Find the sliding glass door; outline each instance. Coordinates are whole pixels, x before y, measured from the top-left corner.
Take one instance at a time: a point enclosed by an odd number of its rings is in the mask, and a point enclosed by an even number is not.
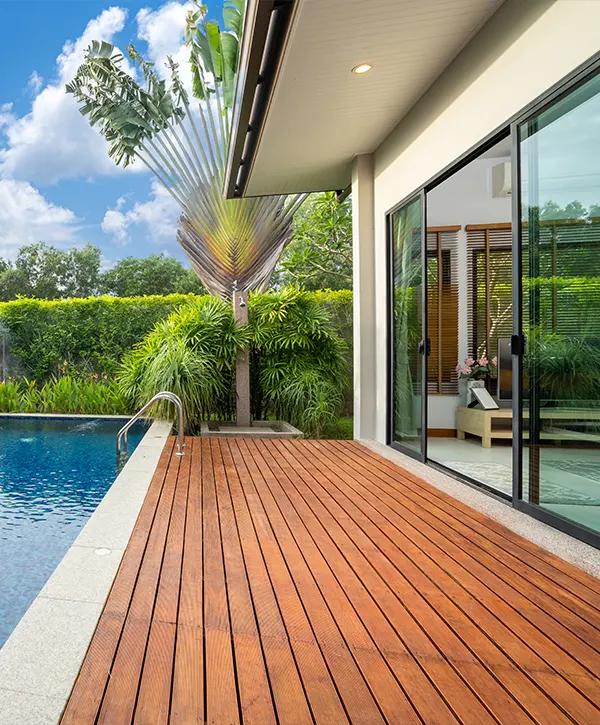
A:
[[[392,310],[391,392],[392,400],[391,441],[406,449],[412,454],[424,459],[426,440],[426,410],[424,388],[426,361],[426,345],[423,276],[424,260],[424,203],[422,194],[390,215],[391,262],[392,274],[391,284]]]
[[[521,312],[526,343],[522,380],[522,500],[531,507],[600,533],[600,93],[600,77],[595,77],[519,125],[522,295]]]

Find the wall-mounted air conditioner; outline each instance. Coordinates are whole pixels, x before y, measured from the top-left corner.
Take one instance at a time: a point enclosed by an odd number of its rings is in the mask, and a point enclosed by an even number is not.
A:
[[[511,195],[512,187],[511,162],[508,161],[492,167],[492,195],[494,198],[501,197],[506,197]]]

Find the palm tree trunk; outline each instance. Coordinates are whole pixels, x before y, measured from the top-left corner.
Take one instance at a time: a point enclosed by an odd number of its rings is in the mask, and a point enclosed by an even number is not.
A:
[[[250,385],[249,362],[249,352],[247,348],[238,349],[236,364],[236,422],[238,427],[250,427]],[[234,292],[233,296],[234,318],[238,325],[246,325],[248,322],[247,292]]]

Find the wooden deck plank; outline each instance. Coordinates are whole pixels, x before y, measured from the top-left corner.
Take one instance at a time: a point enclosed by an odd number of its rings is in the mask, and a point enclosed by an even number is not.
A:
[[[188,442],[186,452],[190,468],[181,579],[181,586],[175,647],[171,709],[171,725],[196,725],[204,722],[204,647],[203,624],[203,531],[202,508],[202,481],[201,476],[202,454],[199,438]]]
[[[407,470],[401,468],[358,443],[349,441],[333,441],[333,449],[352,453],[361,460],[361,465],[375,464],[404,489],[416,490],[426,500],[449,513],[453,517],[461,520],[515,558],[517,562],[533,568],[543,573],[552,581],[589,603],[596,609],[600,609],[600,582],[571,564],[555,556],[546,550],[523,538],[492,519],[470,508],[466,505],[433,487]]]
[[[324,655],[316,639],[314,632],[278,543],[276,536],[253,488],[253,483],[249,467],[250,462],[245,458],[237,445],[237,441],[228,441],[228,446],[238,471],[241,492],[251,517],[253,526],[257,536],[275,595],[304,685],[313,716],[316,722],[323,725],[348,723],[348,719]]]
[[[210,440],[204,437],[201,441],[202,455],[203,514],[204,594],[204,630],[205,648],[206,720],[210,723],[226,723],[232,725],[240,723],[239,695],[237,685],[225,577],[220,527],[215,490],[215,479]]]
[[[366,725],[385,722],[380,703],[371,688],[376,675],[385,677],[384,671],[378,666],[379,662],[373,655],[373,647],[366,633],[357,627],[356,619],[346,607],[346,616],[351,617],[350,626],[354,625],[350,643],[346,642],[340,626],[346,624],[335,620],[327,601],[316,582],[314,576],[316,572],[306,562],[302,552],[273,501],[263,493],[264,473],[253,459],[247,448],[247,441],[240,439],[235,442],[244,456],[253,482],[253,493],[259,501],[268,518],[306,612],[351,722],[362,723]],[[324,563],[318,562],[314,565],[324,571]],[[364,657],[357,661],[357,655]],[[332,594],[332,599],[336,596],[337,592]]]
[[[167,725],[169,718],[173,671],[173,666],[183,553],[190,470],[190,455],[181,458],[164,553],[161,568],[157,594],[141,678],[134,720],[134,725],[144,725],[151,723],[158,725]]]
[[[416,490],[411,486],[412,480],[401,477],[402,494],[423,507],[419,497],[423,497],[431,504],[424,512],[450,524],[452,533],[460,540],[460,546],[474,556],[489,562],[491,557],[502,565],[497,571],[514,582],[513,573],[517,578],[521,589],[533,601],[542,601],[546,610],[556,614],[567,626],[572,622],[576,632],[581,631],[586,639],[590,637],[597,642],[600,635],[597,622],[600,609],[600,595],[590,595],[589,590],[566,578],[542,563],[543,574],[539,569],[539,562],[534,560],[529,565],[507,551],[506,540],[502,540],[501,546],[485,537],[485,527],[474,527],[472,520],[450,505],[444,505],[444,501],[433,491],[420,488]],[[389,484],[388,492],[397,499],[397,479],[390,476],[374,457],[368,458],[368,452],[344,447],[339,450],[377,478],[382,486]],[[580,595],[573,595],[567,585],[574,585]],[[558,574],[559,583],[548,575],[552,573]],[[581,591],[589,598],[589,603],[581,599]],[[539,596],[539,590],[552,597]],[[592,626],[586,628],[586,621]]]
[[[401,595],[403,601],[413,615],[426,629],[458,669],[474,691],[496,717],[509,715],[511,722],[531,722],[522,710],[540,712],[547,718],[550,712],[556,722],[568,721],[513,665],[509,658],[468,619],[451,598],[439,590],[413,560],[416,554],[410,541],[393,542],[386,536],[385,521],[372,522],[361,508],[359,499],[340,487],[340,481],[348,482],[341,463],[335,475],[337,485],[329,488],[330,500],[335,500],[349,518],[346,528],[350,536],[356,541],[363,541],[365,535],[387,559],[377,564],[387,579]],[[502,687],[496,677],[496,670],[502,670]],[[302,458],[306,467],[313,466],[304,454]]]
[[[288,498],[289,502],[312,537],[321,554],[328,562],[332,572],[348,597],[377,646],[382,656],[422,718],[428,722],[444,722],[449,724],[459,722],[432,683],[423,673],[417,660],[404,644],[369,592],[377,591],[377,583],[366,577],[362,579],[352,565],[357,562],[351,558],[345,559],[336,546],[337,541],[335,522],[323,509],[315,513],[299,495],[295,495],[295,485],[303,486],[296,469],[284,456],[273,455],[270,450],[273,446],[266,446],[257,441],[256,445],[261,457],[270,468],[273,475],[269,478],[269,487],[283,509],[290,510],[284,497]],[[478,701],[462,693],[471,715],[477,711]],[[493,722],[484,709],[479,706],[479,723]],[[418,656],[431,656],[431,650],[425,654],[421,649]],[[401,610],[401,605],[397,602],[396,609]],[[439,653],[432,655],[438,660]],[[384,679],[382,685],[388,685]],[[396,688],[390,688],[393,694]]]
[[[523,595],[529,592],[528,582],[520,582],[514,574],[509,575],[507,583],[502,576],[502,565],[487,557],[485,552],[481,551],[479,557],[466,556],[464,542],[457,538],[456,531],[448,523],[438,520],[411,499],[404,500],[401,521],[394,509],[396,497],[390,497],[390,490],[379,489],[373,477],[365,473],[369,481],[368,497],[373,499],[372,504],[381,512],[391,512],[391,516],[399,527],[406,531],[407,522],[419,534],[426,534],[429,540],[435,542],[453,575],[457,572],[466,580],[470,592],[479,592],[482,598],[488,597],[490,592],[498,593],[499,598],[496,602],[496,616],[518,616],[513,629],[553,666],[560,670],[566,670],[578,677],[585,677],[598,668],[598,648],[600,644],[600,633],[597,628],[589,626],[563,608],[552,610],[553,599],[547,596],[548,606],[544,607],[541,593],[537,593],[535,602]],[[600,692],[588,693],[597,703]],[[555,618],[550,618],[546,610],[555,611]],[[329,458],[330,465],[334,465],[334,459]]]
[[[212,439],[211,446],[224,560],[231,625],[232,631],[242,718],[245,725],[275,725],[276,721],[270,684],[245,568],[237,533],[235,520],[229,492],[223,459],[217,439]]]
[[[130,606],[112,668],[98,718],[98,725],[130,725],[136,703],[140,678],[155,601],[179,469],[179,458],[172,457],[168,469],[165,482],[139,572]]]
[[[294,496],[289,486],[285,487],[289,496],[293,498],[296,506],[306,512],[304,519],[314,532],[334,572],[345,582],[344,587],[360,613],[364,611],[363,601],[370,596],[393,631],[388,630],[382,622],[377,625],[378,615],[371,614],[368,627],[371,632],[379,635],[380,647],[385,656],[401,657],[403,672],[400,678],[424,721],[435,721],[434,714],[444,722],[453,722],[455,718],[447,709],[445,702],[455,711],[457,717],[474,718],[481,724],[493,722],[490,715],[411,616],[394,592],[377,572],[372,558],[378,554],[374,546],[359,548],[332,516],[300,475],[301,468],[295,459],[282,450],[279,456],[272,455],[272,461],[282,469],[298,494]],[[420,676],[414,665],[421,667],[423,672]],[[313,521],[307,509],[313,512]],[[414,658],[407,662],[406,657]]]
[[[246,449],[260,469],[265,486],[258,483],[259,493],[266,508],[273,511],[272,521],[275,515],[275,506],[289,530],[307,565],[313,574],[315,583],[321,592],[327,592],[326,602],[332,617],[338,624],[340,631],[382,713],[387,720],[418,724],[419,720],[413,706],[393,674],[392,670],[374,642],[371,634],[353,608],[343,589],[331,572],[326,560],[317,548],[297,513],[278,489],[277,481],[262,455],[262,448],[254,441],[245,441]],[[376,616],[375,604],[368,602],[370,616]]]
[[[296,722],[300,725],[309,725],[313,720],[296,661],[269,576],[252,521],[241,491],[240,476],[244,474],[236,467],[228,446],[223,444],[221,451],[226,473],[235,520],[247,573],[271,684],[275,706],[280,722]]]
[[[175,441],[169,440],[165,446],[152,479],[142,508],[140,512],[101,617],[61,720],[61,725],[80,725],[80,723],[95,722],[104,694],[110,672],[125,620],[156,511],[166,476]]]
[[[60,725],[318,725],[390,724],[425,725],[591,725],[600,722],[600,583],[356,443],[352,442],[188,438],[184,459],[175,458],[172,439],[164,451]]]
[[[443,550],[439,549],[434,552],[430,550],[430,560],[418,553],[413,556],[414,560],[420,562],[421,571],[426,575],[435,569],[434,560],[439,564],[444,563],[449,576],[441,576],[434,571],[438,584],[445,584],[448,600],[441,599],[434,590],[431,594],[438,610],[450,612],[448,601],[452,602],[452,607],[460,605],[465,617],[455,619],[455,629],[465,642],[477,642],[471,621],[493,642],[502,642],[502,651],[509,659],[488,648],[484,640],[480,640],[480,646],[485,647],[486,657],[494,667],[504,667],[513,662],[530,678],[542,685],[547,692],[551,692],[559,705],[566,704],[580,714],[582,710],[588,713],[587,717],[596,717],[597,710],[560,677],[557,671],[552,672],[536,653],[546,644],[537,631],[526,631],[521,641],[510,630],[519,631],[519,613],[509,608],[499,599],[495,600],[495,607],[502,610],[500,619],[495,617],[484,606],[489,597],[489,591],[479,589],[476,582],[468,581],[464,590],[457,586],[465,574],[455,564],[454,559],[446,556]],[[390,525],[396,515],[394,510],[378,503],[378,509],[387,511],[386,517],[362,504],[360,500],[352,496],[358,508],[372,519],[389,539],[406,551],[417,542],[421,547],[421,551],[428,552],[429,540],[415,526],[421,522],[411,522],[410,517],[403,518],[397,523],[402,532]],[[543,708],[547,707],[545,700],[540,700],[535,689],[524,688],[515,677],[513,694],[520,693],[521,702],[526,694]],[[587,678],[585,671],[579,670],[573,684],[593,693],[590,685],[596,686],[595,682]],[[352,467],[337,462],[338,466],[335,476],[340,476],[340,466],[348,472],[341,477],[354,489],[352,479],[356,480]],[[559,662],[568,665],[568,657],[556,647],[556,651],[560,656]],[[473,600],[472,594],[479,594],[478,603]],[[365,489],[364,496],[368,499],[372,494]],[[535,702],[530,702],[528,706],[530,713]],[[510,622],[510,628],[505,626],[502,620]],[[504,681],[507,685],[511,680],[505,677]],[[425,585],[422,581],[419,586],[422,590]],[[571,663],[571,668],[577,667],[576,663]],[[410,538],[405,536],[410,531]],[[388,545],[383,541],[384,548]]]

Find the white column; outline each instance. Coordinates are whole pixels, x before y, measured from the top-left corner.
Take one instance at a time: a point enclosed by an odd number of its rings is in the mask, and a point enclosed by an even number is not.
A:
[[[376,344],[375,291],[375,241],[374,218],[374,171],[373,156],[365,154],[354,158],[352,177],[353,249],[353,326],[354,364],[354,439],[374,439],[376,434]]]

